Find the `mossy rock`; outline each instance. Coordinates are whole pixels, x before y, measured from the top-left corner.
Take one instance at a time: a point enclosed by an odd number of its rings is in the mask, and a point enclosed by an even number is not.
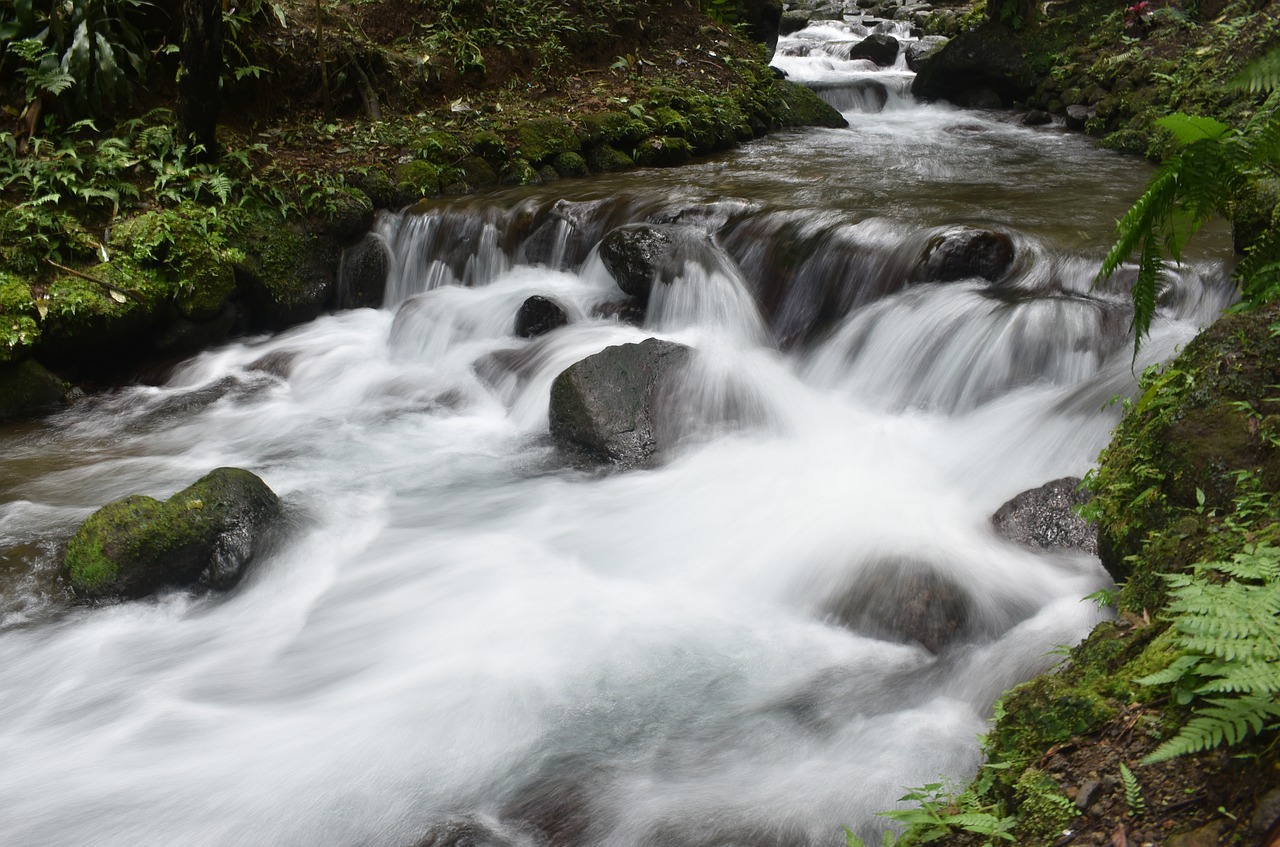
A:
[[[337,188],[325,196],[321,202],[323,209],[319,216],[320,230],[324,235],[343,245],[351,244],[359,240],[373,225],[375,209],[373,201],[365,192],[353,186],[348,185]]]
[[[635,162],[630,156],[608,144],[600,144],[591,148],[587,152],[586,161],[591,171],[597,173],[619,172],[635,168]]]
[[[777,85],[781,102],[777,117],[783,127],[813,126],[831,128],[846,128],[849,122],[836,109],[807,87],[786,81],[779,81]]]
[[[687,138],[690,128],[689,122],[684,115],[669,106],[660,106],[652,111],[655,122],[655,128],[661,135]]]
[[[439,131],[427,132],[415,140],[414,148],[418,159],[443,167],[452,164],[471,153],[471,147],[450,133]]]
[[[511,162],[503,169],[499,180],[501,184],[511,186],[536,185],[542,181],[537,170],[527,161],[523,159],[516,159]]]
[[[498,183],[498,175],[487,161],[481,157],[475,155],[466,157],[458,164],[457,169],[467,185],[472,188],[479,189],[490,187]]]
[[[112,230],[109,245],[112,255],[125,257],[143,271],[156,273],[173,291],[173,297],[179,313],[186,318],[198,321],[214,318],[235,289],[234,253],[222,247],[226,236],[215,227],[211,229],[211,219],[206,210],[193,204],[185,204],[175,209],[148,212],[120,223]]]
[[[65,570],[77,595],[90,599],[113,597],[131,599],[146,596],[166,586],[202,585],[214,589],[227,589],[238,581],[252,558],[260,535],[277,517],[281,508],[277,497],[261,479],[246,470],[220,467],[163,502],[147,496],[132,495],[104,506],[87,519],[69,541],[64,560]]]
[[[643,121],[628,113],[613,111],[606,111],[586,116],[582,119],[581,138],[584,145],[599,145],[603,144],[627,147],[633,146],[649,134],[649,129]]]
[[[436,165],[423,161],[412,161],[396,166],[394,173],[395,185],[401,197],[407,196],[422,197],[435,196],[441,194],[441,169]]]
[[[487,159],[501,159],[507,155],[507,146],[503,139],[495,132],[488,130],[479,130],[470,137],[470,148],[473,153]]]
[[[573,126],[569,121],[561,118],[544,118],[521,123],[512,130],[518,154],[532,164],[540,164],[560,153],[581,151],[581,143]]]
[[[559,153],[552,159],[551,164],[559,175],[567,178],[588,176],[591,172],[587,162],[580,154],[571,152]]]
[[[21,362],[0,364],[0,421],[9,421],[35,417],[60,409],[67,404],[67,386],[61,379],[33,360],[28,359]]]
[[[128,258],[122,257],[109,263],[84,268],[85,275],[113,286],[109,288],[78,275],[64,274],[55,277],[46,289],[47,313],[42,323],[42,331],[35,349],[43,360],[57,366],[74,364],[88,366],[118,364],[146,348],[152,330],[175,293],[172,283],[157,270],[142,268]]]
[[[38,319],[39,315],[30,285],[24,278],[0,271],[0,364],[17,361],[26,357],[39,338],[41,331]]]
[[[673,167],[688,163],[692,157],[692,147],[686,139],[672,136],[665,136],[644,140],[636,147],[635,162],[640,167]]]
[[[396,182],[384,168],[373,167],[352,173],[350,179],[351,184],[358,188],[368,196],[375,208],[388,208],[398,205],[399,197]]]
[[[237,277],[250,323],[255,327],[278,330],[316,318],[331,300],[336,286],[337,251],[335,246],[317,237],[300,224],[283,225],[273,218],[259,218],[246,228],[245,241],[249,255],[246,261],[237,267]]]

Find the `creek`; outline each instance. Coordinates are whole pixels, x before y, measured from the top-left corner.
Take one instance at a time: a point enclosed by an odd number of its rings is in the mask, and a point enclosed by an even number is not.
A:
[[[1056,662],[1055,649],[1079,641],[1103,613],[1083,598],[1109,581],[1092,555],[1027,550],[996,537],[989,516],[1013,494],[1090,468],[1144,365],[1167,357],[1230,302],[1225,231],[1209,231],[1164,293],[1151,338],[1132,365],[1125,291],[1090,289],[1116,220],[1141,191],[1151,169],[1056,128],[1023,128],[1013,116],[914,103],[905,66],[881,71],[841,57],[840,43],[866,34],[860,25],[825,24],[783,40],[776,63],[845,110],[850,129],[780,132],[687,168],[641,171],[427,204],[376,224],[394,260],[384,306],[334,314],[274,336],[243,339],[184,361],[163,381],[90,398],[42,423],[0,428],[0,547],[40,562],[0,603],[0,843],[28,847],[178,845],[414,845],[430,830],[452,845],[841,845],[844,824],[872,837],[905,787],[969,776],[979,764],[979,737],[999,692]],[[66,609],[55,580],[57,546],[94,508],[135,491],[163,497],[224,464],[253,469],[288,503],[291,526],[234,591],[213,597],[175,590],[148,601]],[[605,474],[564,461],[548,439],[548,388],[559,371],[604,347],[658,336],[699,351],[683,392],[683,435],[658,468]],[[623,298],[594,249],[612,227],[635,221],[681,222],[711,234],[709,253],[658,290],[641,327],[606,316]],[[958,635],[939,649],[841,625],[830,612],[849,596],[873,596],[888,617],[917,598],[921,573],[959,589],[967,613]],[[1008,233],[1016,258],[999,281],[910,282],[927,240],[956,223]],[[561,302],[572,323],[538,339],[518,339],[511,330],[520,304],[535,293]]]

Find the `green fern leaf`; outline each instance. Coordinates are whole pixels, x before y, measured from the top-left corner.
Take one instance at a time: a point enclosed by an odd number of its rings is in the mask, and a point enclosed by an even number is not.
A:
[[[1234,132],[1230,126],[1211,118],[1176,113],[1155,121],[1156,126],[1170,133],[1179,145],[1186,145],[1199,140],[1219,140]]]
[[[1238,74],[1228,82],[1228,88],[1241,89],[1256,93],[1265,91],[1270,92],[1280,87],[1280,49],[1273,49],[1268,53],[1250,63]]]

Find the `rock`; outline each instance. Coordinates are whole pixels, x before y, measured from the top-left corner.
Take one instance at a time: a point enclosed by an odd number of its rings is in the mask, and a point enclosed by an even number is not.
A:
[[[414,847],[518,847],[523,843],[518,837],[503,832],[497,824],[488,822],[473,816],[466,816],[446,820],[436,824],[416,843]]]
[[[869,59],[881,67],[892,66],[896,61],[899,49],[899,41],[892,36],[875,32],[851,47],[848,59]]]
[[[904,49],[906,63],[909,69],[918,73],[928,64],[950,40],[944,36],[926,36],[916,41],[907,43]]]
[[[763,43],[771,55],[776,47],[780,31],[780,22],[783,12],[783,0],[733,0],[731,8],[734,13],[734,18],[752,40]]]
[[[556,302],[548,298],[536,295],[530,297],[523,302],[517,314],[514,331],[519,338],[530,338],[545,334],[568,323],[568,318],[564,309]]]
[[[241,314],[233,302],[225,303],[216,317],[206,321],[194,321],[178,318],[170,321],[158,329],[152,341],[155,352],[166,357],[189,356],[223,341],[229,337]]]
[[[1021,124],[1025,126],[1040,126],[1050,124],[1052,121],[1050,114],[1046,111],[1035,109],[1026,113],[1021,120]]]
[[[824,611],[834,621],[858,633],[882,639],[919,644],[937,654],[965,632],[972,613],[972,600],[960,585],[928,564],[899,558],[890,558],[862,571],[856,583],[826,606]]]
[[[1259,801],[1250,820],[1250,826],[1253,831],[1260,834],[1266,832],[1280,823],[1280,788],[1274,788],[1266,793]]]
[[[1087,811],[1098,797],[1102,787],[1101,781],[1094,779],[1088,779],[1081,784],[1074,799],[1076,806],[1082,811]]]
[[[1080,104],[1071,105],[1066,108],[1066,126],[1070,129],[1080,131],[1084,131],[1087,121],[1092,116],[1088,107]]]
[[[783,13],[780,19],[779,26],[779,31],[780,35],[789,35],[801,30],[808,26],[810,21],[810,13],[806,11],[796,10],[790,10]]]
[[[236,277],[250,323],[254,328],[278,331],[317,317],[331,300],[336,286],[337,251],[333,244],[317,237],[301,227],[282,226],[276,221],[261,218],[246,236],[248,260],[236,266]]]
[[[790,81],[783,81],[776,84],[781,100],[781,108],[776,116],[783,126],[816,126],[830,128],[848,128],[848,122],[838,110],[825,101],[810,88]]]
[[[1004,233],[964,226],[957,226],[946,229],[928,240],[911,279],[920,282],[946,282],[976,277],[995,282],[1002,277],[1014,258],[1014,247],[1011,237]]]
[[[501,819],[522,830],[531,830],[541,838],[537,843],[550,847],[585,847],[598,842],[588,838],[595,815],[592,800],[593,788],[607,776],[602,773],[593,773],[589,768],[578,772],[560,773],[542,773],[527,785],[502,809]],[[574,763],[560,761],[553,764],[571,768],[575,767]]]
[[[600,243],[600,257],[621,290],[643,302],[647,302],[653,283],[667,274],[667,282],[673,272],[674,256],[681,228],[673,225],[647,224],[632,224],[616,228],[608,233]]]
[[[27,359],[16,363],[0,364],[0,421],[9,421],[36,417],[58,410],[68,404],[67,386],[61,379],[34,360]]]
[[[913,95],[926,100],[943,99],[958,103],[964,92],[975,89],[989,89],[998,95],[1005,106],[1024,98],[1035,90],[1036,77],[1025,57],[1020,41],[1001,25],[984,24],[974,29],[960,34],[943,46],[918,72],[912,86]]]
[[[1025,546],[1040,549],[1064,549],[1079,550],[1096,556],[1097,550],[1097,531],[1095,526],[1088,523],[1075,512],[1075,508],[1088,502],[1090,494],[1079,489],[1081,479],[1074,477],[1065,477],[1019,494],[1001,506],[990,519],[997,533],[1006,539]]]
[[[1222,843],[1222,836],[1226,827],[1223,821],[1215,821],[1192,831],[1171,836],[1165,842],[1168,847],[1219,847]]]
[[[68,542],[63,566],[76,593],[85,598],[121,597],[127,600],[145,596],[165,586],[200,585],[220,591],[234,586],[250,563],[263,531],[276,519],[280,510],[279,499],[259,477],[245,470],[219,467],[163,503],[148,496],[131,495],[99,509],[85,521]]]
[[[550,431],[554,440],[564,448],[584,453],[598,461],[613,463],[625,468],[651,466],[665,447],[661,418],[664,395],[672,389],[692,354],[691,347],[651,338],[639,343],[610,347],[576,363],[557,376],[551,388],[550,409]]]
[[[345,309],[380,306],[384,297],[392,256],[384,237],[369,231],[359,242],[344,250],[340,261],[335,296],[335,306],[339,309]]]
[[[956,104],[965,108],[981,110],[994,110],[1003,108],[1004,103],[1000,95],[988,88],[965,89],[956,99]]]

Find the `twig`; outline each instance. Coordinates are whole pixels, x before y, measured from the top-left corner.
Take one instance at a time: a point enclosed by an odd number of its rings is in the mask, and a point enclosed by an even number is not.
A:
[[[46,258],[44,262],[56,269],[96,284],[108,290],[130,298],[141,305],[146,305],[145,301],[134,292],[120,288],[103,280],[78,270],[65,266]]]

